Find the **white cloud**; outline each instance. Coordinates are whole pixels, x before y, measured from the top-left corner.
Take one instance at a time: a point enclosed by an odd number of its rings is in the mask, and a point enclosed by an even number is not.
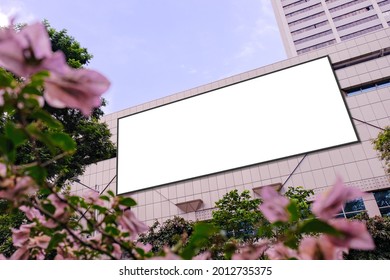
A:
[[[256,21],[255,23],[245,30],[249,33],[249,37],[247,41],[243,43],[239,52],[237,53],[236,58],[243,58],[250,57],[257,54],[257,51],[264,50],[269,48],[269,43],[271,40],[271,38],[278,34],[278,28],[272,17],[267,17],[267,13],[263,12]]]
[[[2,3],[0,7],[0,26],[4,26],[8,25],[11,18],[15,18],[16,22],[19,22],[28,23],[36,19],[36,17],[31,12],[26,9],[26,7],[21,1],[15,0],[9,1],[11,0],[2,0]]]

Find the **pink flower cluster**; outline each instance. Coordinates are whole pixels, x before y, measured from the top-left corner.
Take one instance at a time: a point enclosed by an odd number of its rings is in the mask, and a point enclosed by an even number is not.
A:
[[[17,33],[11,24],[8,28],[0,29],[0,67],[3,67],[18,76],[26,78],[41,71],[49,71],[49,76],[45,81],[44,97],[47,103],[52,107],[61,108],[67,107],[80,109],[84,115],[89,115],[94,107],[98,107],[101,103],[101,95],[108,90],[110,83],[104,76],[95,71],[87,69],[73,69],[68,66],[66,62],[65,56],[61,51],[52,52],[50,40],[45,27],[42,23],[37,23],[27,26]]]
[[[339,235],[322,234],[316,237],[312,236],[304,236],[297,250],[292,249],[279,242],[271,246],[265,252],[269,259],[342,259],[344,252],[348,252],[349,249],[368,250],[374,249],[375,245],[364,223],[356,220],[338,219],[333,219],[340,211],[346,202],[362,196],[362,192],[355,188],[345,186],[339,178],[334,186],[318,196],[312,205],[312,212],[321,220],[326,222],[340,233]],[[279,194],[273,187],[265,187],[261,193],[264,203],[259,207],[263,214],[270,222],[274,222],[278,221],[285,222],[289,221],[289,214],[287,210],[289,203],[288,199]]]
[[[3,163],[0,162],[0,198],[9,200],[13,202],[15,206],[20,204],[23,201],[27,199],[29,195],[33,194],[37,189],[37,185],[31,177],[27,176],[7,176],[7,166]]]

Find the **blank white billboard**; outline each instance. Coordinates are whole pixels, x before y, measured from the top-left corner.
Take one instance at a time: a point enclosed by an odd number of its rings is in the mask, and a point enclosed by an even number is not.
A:
[[[118,119],[117,195],[147,188],[269,161],[359,141],[327,56],[312,61],[251,79],[125,117]]]

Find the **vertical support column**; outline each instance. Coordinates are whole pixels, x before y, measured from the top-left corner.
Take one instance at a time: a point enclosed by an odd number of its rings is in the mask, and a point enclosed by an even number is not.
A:
[[[368,216],[371,217],[377,216],[381,216],[379,209],[374,196],[372,192],[371,192],[363,194],[363,198],[364,204],[366,208]]]
[[[381,10],[381,9],[377,3],[377,1],[375,0],[369,0],[373,6],[374,9],[378,16],[378,17],[380,20],[384,28],[388,27],[389,26]]]
[[[286,53],[288,57],[289,58],[297,56],[296,48],[295,47],[285,15],[281,0],[274,0],[272,1],[271,1],[275,15],[276,20],[279,28],[280,33],[285,49]]]
[[[329,23],[331,27],[331,28],[336,40],[336,44],[337,43],[341,42],[341,40],[336,27],[333,21],[333,19],[325,1],[326,0],[321,0],[322,5],[325,13],[327,17]]]

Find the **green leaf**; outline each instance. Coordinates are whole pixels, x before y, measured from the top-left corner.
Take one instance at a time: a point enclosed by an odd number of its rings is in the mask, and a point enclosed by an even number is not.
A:
[[[47,175],[47,170],[43,167],[36,165],[38,166],[32,166],[25,169],[26,174],[32,177],[39,185],[43,185],[46,179]]]
[[[33,87],[39,87],[43,86],[45,78],[49,77],[50,75],[49,71],[41,71],[37,73],[30,77],[31,81],[29,85]]]
[[[104,195],[100,196],[100,199],[107,201],[110,201],[110,198],[108,196]]]
[[[92,205],[92,206],[91,208],[98,211],[100,213],[98,214],[103,214],[107,212],[108,209],[105,207],[104,207],[97,205]]]
[[[5,87],[5,88],[9,87],[13,87],[15,81],[11,74],[6,71],[5,69],[1,68],[0,69],[0,87]]]
[[[291,199],[290,203],[287,207],[287,209],[290,214],[290,221],[293,222],[298,220],[299,218],[299,210],[296,201],[297,200]]]
[[[298,229],[299,233],[323,233],[339,236],[340,234],[341,233],[327,223],[323,221],[316,219],[312,219],[304,222],[302,226]]]
[[[32,94],[36,95],[41,96],[42,94],[40,90],[38,90],[36,86],[28,85],[24,87],[21,91],[22,94],[26,93],[28,94]]]
[[[132,207],[136,205],[135,199],[134,201],[133,199],[129,197],[124,197],[126,198],[122,198],[119,202],[120,205],[123,205],[128,207]]]
[[[13,142],[15,146],[21,145],[22,144],[27,140],[27,136],[23,129],[19,128],[16,128],[15,125],[10,122],[7,122],[5,126],[5,133]]]
[[[111,226],[106,226],[104,230],[105,230],[105,232],[109,234],[114,236],[118,236],[120,234],[120,230],[115,227]]]
[[[53,205],[49,203],[44,203],[46,204],[42,204],[43,209],[50,213],[50,214],[54,214],[56,209],[57,208]]]
[[[107,215],[106,217],[105,215],[104,222],[107,224],[115,224],[116,218],[116,216],[114,215]]]
[[[79,203],[81,199],[79,196],[71,196],[68,198],[68,202],[72,205],[77,206]]]
[[[113,191],[109,190],[107,192],[111,197],[115,197],[115,193],[114,195]]]
[[[63,127],[63,125],[56,119],[51,115],[45,111],[41,110],[38,110],[32,113],[32,117],[39,120],[42,120],[48,127],[56,129],[62,129]]]
[[[47,250],[50,251],[56,248],[58,245],[60,243],[65,239],[66,235],[65,233],[55,233],[51,238],[51,239],[48,246]]]
[[[193,232],[189,241],[187,245],[180,254],[183,259],[187,259],[188,260],[190,259],[199,253],[200,249],[207,244],[209,240],[212,235],[218,232],[218,229],[214,226],[212,224],[203,222],[198,222],[194,227],[194,232]]]
[[[67,134],[62,132],[53,132],[55,133],[50,133],[49,139],[51,140],[54,145],[60,148],[64,151],[74,151],[76,148],[76,144],[74,140]]]
[[[55,154],[56,150],[55,151],[55,147],[49,139],[47,134],[45,134],[38,128],[37,123],[34,122],[27,125],[26,130],[30,136],[30,137],[34,138],[43,143],[47,146],[52,154]]]
[[[10,162],[14,162],[16,157],[16,153],[15,146],[12,140],[7,137],[3,135],[0,135],[0,149],[1,153],[5,155],[8,159]]]

